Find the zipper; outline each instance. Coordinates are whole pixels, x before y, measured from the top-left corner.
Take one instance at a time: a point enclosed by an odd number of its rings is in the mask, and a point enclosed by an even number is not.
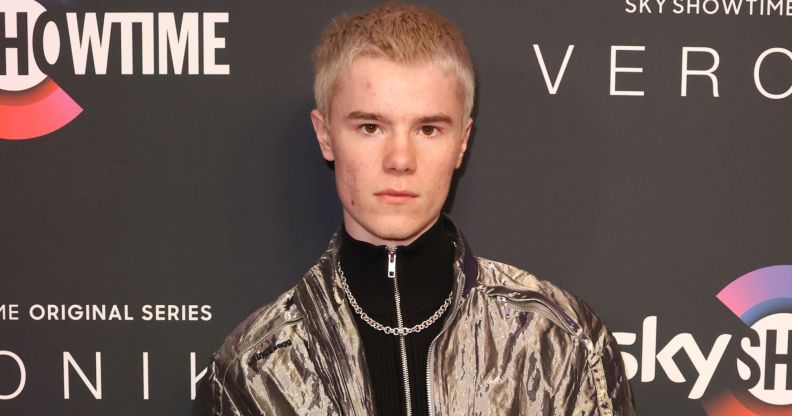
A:
[[[400,302],[400,296],[396,268],[396,248],[388,247],[388,264],[387,275],[393,282],[397,322],[397,328],[403,328],[404,325]],[[404,384],[404,391],[406,415],[411,416],[412,414],[410,385],[409,378],[409,371],[407,357],[405,335],[399,335],[400,354]]]
[[[459,301],[461,293],[463,289],[463,274],[461,271],[457,276],[457,287],[450,315],[446,318],[442,328],[435,338],[431,342],[428,350],[426,379],[428,406],[428,415],[433,416],[433,405],[431,384],[433,363],[433,355],[432,353],[435,342],[445,331],[452,321],[456,314],[459,308]]]
[[[515,299],[499,294],[490,294],[489,296],[495,297],[498,301],[502,303],[506,309],[506,315],[509,316],[507,304],[511,304],[524,311],[533,312],[546,317],[559,326],[563,328],[571,334],[577,336],[578,334],[578,328],[573,327],[570,323],[553,308],[549,304],[542,300],[537,298],[519,299]]]

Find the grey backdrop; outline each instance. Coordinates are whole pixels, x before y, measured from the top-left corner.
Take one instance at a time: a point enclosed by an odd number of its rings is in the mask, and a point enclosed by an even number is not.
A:
[[[0,141],[0,305],[19,304],[20,320],[0,320],[0,348],[22,358],[28,378],[22,392],[12,400],[0,400],[1,415],[151,415],[202,414],[206,395],[190,400],[190,352],[196,353],[199,369],[238,322],[291,286],[318,257],[341,218],[332,175],[315,144],[308,115],[312,106],[310,53],[325,23],[338,13],[373,4],[369,2],[137,0],[113,1],[63,0],[66,12],[161,11],[229,12],[230,22],[217,26],[227,45],[217,60],[230,65],[230,75],[141,75],[138,55],[135,76],[120,75],[118,45],[111,46],[109,75],[74,75],[67,67],[50,74],[85,110],[62,130],[34,140]],[[449,209],[478,255],[515,264],[578,294],[594,306],[614,331],[638,334],[636,343],[622,348],[641,360],[642,321],[657,315],[659,348],[679,333],[691,333],[706,356],[719,334],[746,335],[746,327],[714,297],[724,286],[746,272],[766,266],[792,263],[790,99],[771,100],[759,94],[753,80],[754,63],[761,52],[773,47],[792,49],[792,16],[672,14],[670,0],[663,14],[628,13],[625,1],[543,0],[426,2],[461,26],[476,61],[479,85],[474,136]],[[687,381],[674,384],[659,365],[654,381],[631,380],[641,415],[704,415],[703,400],[687,398],[698,373],[683,351],[674,357]],[[34,321],[26,313],[31,304],[128,304],[135,321]],[[690,77],[687,97],[680,97],[682,47],[709,47],[719,51],[719,98],[713,97],[709,77]],[[211,305],[212,318],[206,322],[147,322],[139,319],[141,306],[149,304]],[[103,397],[97,401],[71,368],[71,399],[64,399],[63,351],[69,352],[93,382],[95,352],[101,352]],[[780,53],[767,58],[761,74],[765,88],[778,94],[792,85],[792,61]],[[618,65],[643,67],[643,73],[618,74],[617,88],[646,91],[644,96],[611,96],[609,79],[611,45],[642,45],[645,52],[619,52]],[[737,384],[734,362],[735,338],[706,391],[709,396]],[[539,44],[553,79],[569,45],[575,46],[556,95],[549,94],[532,44]],[[0,356],[0,394],[10,394],[19,383],[19,368],[9,356]],[[142,399],[142,352],[149,352],[150,399]],[[691,55],[690,68],[707,69],[713,62],[708,54]]]

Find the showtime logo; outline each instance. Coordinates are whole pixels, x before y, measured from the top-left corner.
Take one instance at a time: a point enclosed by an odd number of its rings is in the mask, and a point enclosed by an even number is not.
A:
[[[647,317],[642,324],[640,368],[638,358],[628,352],[622,352],[627,374],[631,379],[640,375],[640,382],[655,381],[658,364],[672,382],[681,383],[688,381],[676,363],[680,355],[684,353],[693,365],[697,373],[688,398],[699,399],[703,397],[716,371],[724,361],[724,355],[731,342],[739,342],[739,350],[733,358],[737,371],[740,380],[734,380],[740,387],[704,397],[703,404],[708,416],[771,416],[792,415],[792,265],[780,265],[762,268],[743,275],[725,287],[716,297],[752,330],[750,335],[739,340],[728,334],[722,334],[717,337],[709,350],[702,348],[691,333],[676,334],[666,345],[657,347],[658,320],[656,316]],[[637,344],[637,333],[616,332],[615,336],[619,344],[628,346]]]
[[[120,75],[134,75],[137,66],[141,75],[168,75],[171,70],[173,74],[208,75],[230,75],[230,65],[217,63],[217,51],[225,48],[225,38],[216,35],[217,24],[229,23],[229,13],[181,13],[177,22],[177,15],[171,12],[73,13],[49,11],[35,0],[0,0],[0,139],[18,140],[36,138],[56,131],[75,119],[82,111],[82,107],[76,102],[47,74],[57,67],[64,67],[76,75],[89,75],[89,69],[96,75],[107,75],[111,48],[120,48]],[[133,35],[138,27],[140,36]]]
[[[792,415],[792,265],[767,267],[745,274],[724,288],[718,295],[718,299],[755,332],[752,337],[743,338],[740,343],[742,351],[738,356],[737,371],[748,390],[726,391],[705,401],[705,408],[709,416],[756,415],[763,416]]]

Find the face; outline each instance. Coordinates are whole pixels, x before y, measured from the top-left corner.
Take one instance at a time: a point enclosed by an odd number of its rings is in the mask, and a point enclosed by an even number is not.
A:
[[[398,64],[386,58],[359,57],[339,72],[339,85],[332,101],[329,119],[316,110],[312,111],[311,117],[324,159],[334,162],[337,190],[343,207],[346,230],[354,238],[374,244],[392,246],[409,244],[429,228],[438,218],[449,191],[453,172],[461,165],[473,120],[465,115],[457,77],[431,64]]]

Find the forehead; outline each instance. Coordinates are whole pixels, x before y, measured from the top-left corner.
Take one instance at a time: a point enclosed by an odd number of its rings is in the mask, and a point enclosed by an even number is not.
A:
[[[459,80],[451,71],[447,71],[432,63],[399,63],[387,58],[375,57],[357,57],[351,64],[343,66],[339,71],[336,91],[333,98],[331,109],[333,116],[344,116],[353,111],[363,111],[387,114],[396,117],[423,116],[440,112],[448,115],[455,119],[461,120],[464,104]]]

